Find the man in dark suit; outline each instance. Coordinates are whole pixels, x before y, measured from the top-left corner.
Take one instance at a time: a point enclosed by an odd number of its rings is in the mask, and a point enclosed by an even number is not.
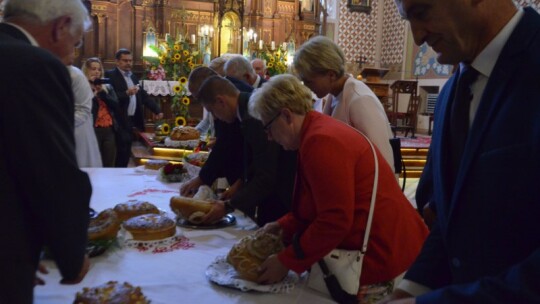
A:
[[[154,119],[161,119],[163,115],[160,110],[159,105],[142,89],[140,89],[138,78],[132,72],[133,57],[130,51],[126,49],[119,49],[115,55],[117,68],[112,70],[106,71],[106,77],[110,78],[112,87],[113,86],[118,97],[120,111],[119,124],[121,129],[117,133],[117,152],[116,167],[127,167],[131,154],[131,146],[133,138],[133,126],[140,131],[144,131],[144,111],[143,106],[148,107],[154,114]]]
[[[45,10],[41,0],[9,1],[5,2],[4,22],[0,24],[0,64],[5,72],[0,74],[0,133],[2,137],[0,156],[0,232],[0,303],[32,303],[34,281],[44,284],[43,280],[36,277],[41,250],[46,246],[53,257],[63,278],[62,284],[74,284],[81,281],[88,270],[88,258],[85,254],[91,185],[87,174],[79,170],[75,156],[74,129],[74,105],[70,77],[65,65],[57,57],[66,57],[81,40],[84,28],[89,22],[87,11],[79,0],[63,0],[47,1]],[[56,56],[41,48],[51,50]]]
[[[446,64],[460,64],[459,70],[447,82],[440,94],[436,107],[434,132],[428,164],[422,178],[429,178],[425,191],[432,196],[430,200],[436,214],[436,220],[420,254],[393,295],[393,299],[406,298],[394,303],[540,303],[540,182],[540,16],[533,8],[517,9],[511,0],[468,1],[446,0],[396,0],[401,15],[409,20],[415,41],[418,45],[427,42],[438,55],[438,62]]]
[[[196,97],[209,112],[225,126],[219,130],[216,123],[216,144],[198,177],[184,184],[180,193],[185,196],[191,195],[202,184],[211,185],[217,177],[226,176],[228,181],[232,184],[229,196],[217,201],[214,208],[205,217],[205,222],[212,222],[222,217],[235,209],[239,209],[256,220],[259,225],[276,220],[289,211],[293,185],[296,160],[296,152],[285,151],[277,144],[269,141],[261,123],[248,114],[247,109],[250,93],[240,92],[230,81],[219,76],[211,76],[203,82],[199,89]],[[227,168],[240,168],[239,172]]]

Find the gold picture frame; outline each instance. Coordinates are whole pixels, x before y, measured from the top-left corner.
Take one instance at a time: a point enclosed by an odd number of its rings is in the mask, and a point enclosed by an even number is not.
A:
[[[347,6],[350,12],[362,12],[368,14],[370,14],[371,10],[371,0],[347,0]]]

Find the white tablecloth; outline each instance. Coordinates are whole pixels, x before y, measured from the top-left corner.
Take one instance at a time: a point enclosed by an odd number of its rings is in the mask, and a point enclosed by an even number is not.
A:
[[[243,292],[211,283],[205,276],[206,268],[220,255],[226,255],[233,244],[241,237],[251,232],[256,227],[251,220],[236,212],[237,225],[215,230],[194,230],[181,228],[181,232],[188,238],[193,247],[162,253],[141,252],[131,248],[112,247],[102,255],[91,259],[90,270],[82,282],[76,285],[59,285],[60,276],[54,262],[45,261],[50,273],[42,276],[47,285],[35,287],[34,295],[36,304],[51,304],[72,303],[76,293],[84,287],[92,287],[114,280],[122,282],[126,281],[142,288],[143,293],[155,304],[186,303],[333,303],[324,295],[305,287],[305,280],[302,278],[293,290],[285,294],[269,294],[257,292]],[[132,168],[94,168],[86,169],[92,181],[93,191],[91,206],[97,211],[112,207],[118,203],[132,199],[147,200],[173,217],[169,207],[169,198],[178,193],[180,183],[166,184],[156,180],[156,175],[141,173]]]

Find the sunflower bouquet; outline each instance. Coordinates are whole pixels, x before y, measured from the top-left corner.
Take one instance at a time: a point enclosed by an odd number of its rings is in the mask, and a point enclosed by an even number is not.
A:
[[[287,51],[280,48],[276,49],[278,50],[272,51],[265,51],[261,53],[262,57],[266,62],[267,70],[270,76],[286,73],[287,69]]]
[[[184,119],[176,120],[180,122],[185,122],[189,115],[189,109],[190,99],[187,95],[188,91],[186,86],[188,77],[190,73],[197,65],[200,55],[198,51],[191,51],[190,46],[186,41],[176,41],[168,36],[159,46],[149,46],[153,51],[157,53],[158,57],[144,56],[142,59],[148,62],[146,78],[156,80],[170,80],[179,82],[172,89],[171,109],[177,117],[181,117]]]

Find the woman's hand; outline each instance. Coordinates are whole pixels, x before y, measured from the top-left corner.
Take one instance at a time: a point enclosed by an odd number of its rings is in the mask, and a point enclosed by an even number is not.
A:
[[[280,235],[282,231],[282,229],[279,223],[277,222],[271,222],[269,223],[268,223],[256,232],[257,233],[270,233],[276,235]]]
[[[273,254],[264,261],[261,265],[258,270],[260,274],[259,279],[258,277],[257,283],[262,284],[273,284],[282,281],[287,274],[289,269],[282,264],[277,257],[277,255]]]

